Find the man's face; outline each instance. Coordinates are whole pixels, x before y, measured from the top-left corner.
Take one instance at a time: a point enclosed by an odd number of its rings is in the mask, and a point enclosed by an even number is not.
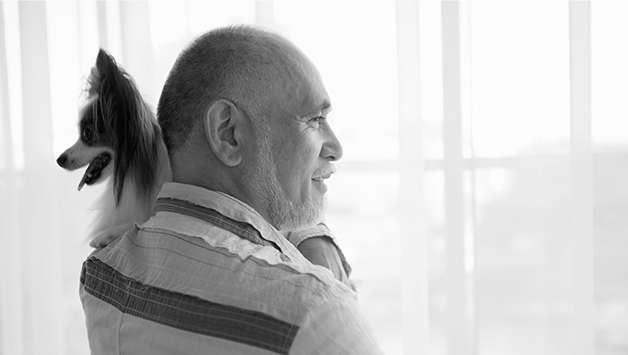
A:
[[[267,127],[258,130],[258,153],[254,175],[259,176],[253,183],[258,194],[262,195],[272,224],[279,229],[295,230],[316,224],[322,220],[325,202],[326,187],[324,182],[335,170],[331,163],[342,157],[342,146],[334,134],[326,117],[331,109],[329,98],[318,72],[310,62],[306,61],[300,65],[300,75],[284,79],[284,90],[276,95],[276,104],[267,120]]]

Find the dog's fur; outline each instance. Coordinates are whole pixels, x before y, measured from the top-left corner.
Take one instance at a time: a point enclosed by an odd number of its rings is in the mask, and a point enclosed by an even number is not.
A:
[[[162,139],[161,131],[151,107],[142,98],[132,78],[115,62],[114,58],[101,49],[98,54],[95,67],[91,71],[87,85],[87,100],[79,115],[79,137],[76,143],[59,156],[57,163],[63,168],[71,171],[85,166],[89,164],[78,187],[79,191],[85,185],[91,185],[106,181],[107,187],[96,208],[98,212],[90,236],[92,247],[103,247],[132,227],[147,220],[153,213],[156,196],[164,182],[171,180],[171,171],[166,149]]]

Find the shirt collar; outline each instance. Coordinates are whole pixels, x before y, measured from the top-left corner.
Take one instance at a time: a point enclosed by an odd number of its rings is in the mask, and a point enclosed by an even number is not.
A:
[[[250,225],[258,231],[263,239],[273,243],[279,247],[282,253],[295,262],[307,262],[300,252],[289,242],[282,236],[280,232],[266,221],[258,212],[248,205],[232,196],[224,193],[210,190],[200,187],[192,185],[171,182],[163,185],[158,198],[176,199],[186,201],[190,203],[214,210],[227,217]]]

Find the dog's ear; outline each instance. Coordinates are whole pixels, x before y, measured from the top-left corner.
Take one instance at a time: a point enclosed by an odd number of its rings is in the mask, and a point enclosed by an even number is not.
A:
[[[153,161],[147,158],[156,155],[156,146],[154,142],[154,135],[152,111],[146,106],[132,77],[122,68],[117,65],[113,57],[101,51],[98,57],[96,67],[103,77],[97,104],[100,108],[103,121],[106,126],[115,137],[112,142],[116,158],[114,164],[114,195],[117,203],[119,203],[127,175],[134,174],[140,194],[149,195],[154,180]]]
[[[100,70],[104,69],[110,65],[111,61],[110,55],[103,49],[101,48],[98,53],[96,63],[96,69],[97,67],[99,71]]]
[[[103,91],[102,85],[104,85],[107,77],[111,77],[118,70],[115,59],[104,50],[100,49],[98,53],[95,66],[91,70],[88,80],[87,92],[90,97]]]

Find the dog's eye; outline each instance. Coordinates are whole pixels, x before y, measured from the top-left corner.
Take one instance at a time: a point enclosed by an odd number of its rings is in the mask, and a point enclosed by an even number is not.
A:
[[[84,142],[88,144],[92,143],[94,136],[93,131],[90,129],[84,128],[81,133],[81,138]]]

